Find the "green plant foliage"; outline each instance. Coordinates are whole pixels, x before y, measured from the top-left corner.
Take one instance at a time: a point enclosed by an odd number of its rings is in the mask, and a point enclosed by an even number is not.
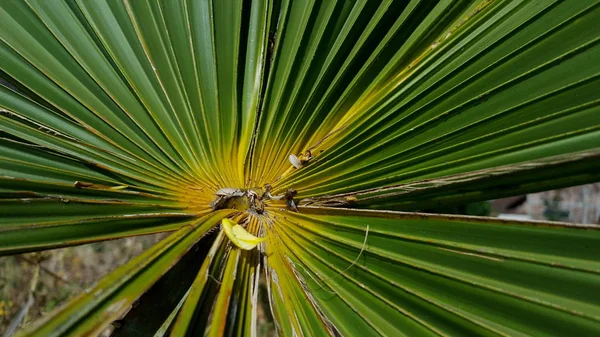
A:
[[[600,181],[600,0],[559,1],[501,0],[325,0],[184,0],[162,1],[130,0],[26,0],[0,2],[0,77],[9,84],[0,85],[0,254],[13,254],[158,232],[172,232],[166,239],[105,277],[87,291],[20,332],[19,336],[96,336],[118,320],[113,336],[253,336],[265,328],[257,326],[260,291],[266,291],[275,331],[282,336],[600,336],[600,227],[552,222],[517,222],[478,216],[426,214],[413,211],[450,209],[491,199]],[[244,238],[258,244],[254,249],[240,250]],[[222,220],[233,230],[221,231]]]

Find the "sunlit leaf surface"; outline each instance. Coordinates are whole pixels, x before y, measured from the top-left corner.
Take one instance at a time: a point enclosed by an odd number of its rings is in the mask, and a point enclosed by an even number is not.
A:
[[[13,254],[158,232],[173,232],[165,240],[99,281],[93,288],[24,330],[18,336],[93,336],[119,319],[114,336],[255,336],[258,331],[259,289],[265,288],[270,302],[264,307],[280,336],[600,336],[600,234],[598,226],[405,213],[599,181],[600,172],[600,0],[559,1],[501,0],[410,1],[404,0],[251,0],[184,0],[162,1],[130,0],[0,0],[0,211],[0,254]],[[153,294],[153,285],[173,289],[169,304],[153,323],[142,326],[139,306],[152,306],[141,296]],[[194,255],[202,259],[197,274],[180,283],[168,270],[180,270]]]

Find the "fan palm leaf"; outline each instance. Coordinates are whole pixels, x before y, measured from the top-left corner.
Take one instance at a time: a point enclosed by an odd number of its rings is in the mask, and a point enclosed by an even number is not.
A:
[[[281,336],[597,336],[600,332],[600,235],[599,226],[418,213],[424,210],[599,181],[600,175],[600,2],[595,0],[567,1],[472,0],[440,1],[327,1],[213,0],[143,1],[26,0],[0,2],[0,75],[6,82],[0,91],[0,254],[16,254],[142,234],[172,232],[166,239],[117,269],[58,310],[25,328],[18,336],[96,336],[118,319],[113,336],[256,336],[260,283],[265,283],[277,332]]]

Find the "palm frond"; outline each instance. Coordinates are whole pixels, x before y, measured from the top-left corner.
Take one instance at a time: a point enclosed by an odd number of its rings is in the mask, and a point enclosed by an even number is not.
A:
[[[414,211],[599,181],[600,85],[600,1],[459,0],[455,1],[369,1],[211,0],[147,1],[26,0],[0,2],[0,171],[0,254],[11,254],[172,230],[166,239],[112,273],[58,311],[25,329],[21,336],[67,336],[98,335],[115,319],[128,325],[113,336],[253,335],[257,332],[258,288],[264,275],[277,332],[284,336],[485,336],[596,335],[600,333],[599,226],[395,212],[390,210]],[[239,250],[218,226],[225,217],[265,240],[254,250]],[[174,285],[172,272],[187,266],[190,248],[201,245],[203,254],[182,283]],[[163,307],[149,300],[130,310],[135,300],[144,294],[170,297]],[[144,327],[139,317],[155,309],[163,311]],[[158,291],[173,286],[173,293]]]

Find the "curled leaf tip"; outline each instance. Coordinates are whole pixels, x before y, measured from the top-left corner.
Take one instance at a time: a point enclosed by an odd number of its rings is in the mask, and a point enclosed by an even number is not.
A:
[[[233,244],[234,244],[241,249],[250,250],[256,247],[260,243],[266,240],[266,238],[259,238],[248,232],[241,226],[233,221],[226,218],[222,220],[222,227],[225,233]]]

